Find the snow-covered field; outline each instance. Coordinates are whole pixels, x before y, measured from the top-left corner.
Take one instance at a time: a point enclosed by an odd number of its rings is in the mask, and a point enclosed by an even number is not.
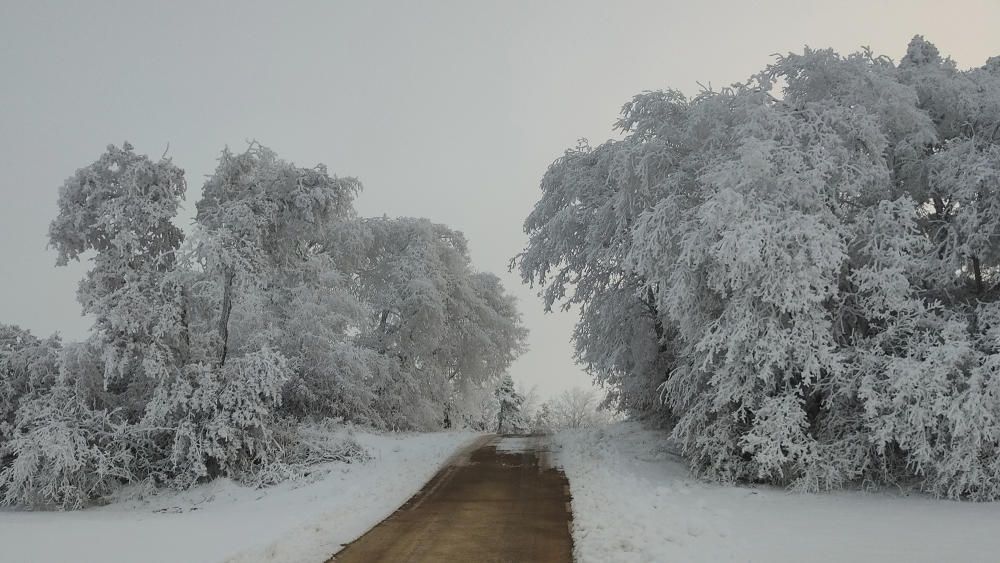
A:
[[[665,448],[662,435],[633,423],[622,423],[599,429],[558,433],[554,438],[553,451],[569,479],[573,497],[575,550],[579,563],[686,561],[818,562],[822,561],[993,562],[1000,560],[1000,503],[972,503],[938,500],[920,495],[906,495],[890,492],[867,493],[852,491],[816,495],[794,493],[770,487],[728,487],[693,479],[684,464]]]
[[[161,494],[143,501],[124,501],[98,508],[72,512],[32,512],[0,511],[0,562],[39,563],[72,561],[82,563],[182,562],[186,563],[253,562],[287,562],[304,563],[324,561],[342,544],[351,541],[398,508],[428,480],[460,447],[470,442],[476,434],[465,432],[447,432],[424,434],[378,434],[358,432],[354,436],[374,458],[367,463],[333,463],[322,466],[320,476],[308,482],[290,482],[266,489],[250,489],[222,479],[182,493]]]

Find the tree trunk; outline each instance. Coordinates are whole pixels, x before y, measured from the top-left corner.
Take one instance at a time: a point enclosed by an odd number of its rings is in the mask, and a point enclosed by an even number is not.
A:
[[[385,354],[387,350],[386,342],[387,321],[389,313],[389,310],[383,310],[380,317],[378,332],[379,354]]]
[[[668,349],[668,345],[665,339],[666,331],[660,317],[656,303],[656,297],[651,287],[646,287],[646,304],[653,319],[653,327],[657,338],[658,348],[658,352],[662,354],[666,353]]]
[[[231,268],[226,268],[223,275],[223,297],[218,330],[221,343],[219,366],[224,366],[228,351],[228,340],[229,332],[228,328],[232,307],[232,291],[235,275],[235,271]]]
[[[186,286],[182,283],[180,287],[181,297],[181,336],[182,340],[181,345],[182,362],[186,364],[190,356],[190,339],[189,316],[188,296]]]
[[[979,260],[977,256],[972,256],[971,260],[972,262],[976,286],[976,294],[983,294],[983,283],[981,269],[981,265]]]

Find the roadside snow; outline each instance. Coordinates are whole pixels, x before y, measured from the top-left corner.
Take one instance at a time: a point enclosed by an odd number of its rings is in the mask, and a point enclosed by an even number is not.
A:
[[[84,563],[181,562],[189,563],[250,562],[321,562],[390,514],[423,486],[457,449],[471,441],[476,434],[465,432],[448,432],[425,434],[382,434],[355,432],[354,437],[374,458],[366,463],[334,463],[322,465],[313,482],[289,482],[265,489],[248,488],[223,479],[180,493],[161,494],[144,501],[124,501],[98,508],[72,512],[0,511],[0,561],[40,563],[74,561]]]
[[[969,503],[938,500],[924,496],[852,491],[815,495],[793,493],[770,487],[734,487],[702,482],[691,477],[684,463],[666,450],[664,434],[648,430],[635,423],[621,423],[598,429],[562,432],[553,437],[553,453],[569,479],[574,513],[573,534],[577,561],[584,563],[687,561],[816,562],[835,561],[981,562],[997,561],[1000,548],[1000,503]]]

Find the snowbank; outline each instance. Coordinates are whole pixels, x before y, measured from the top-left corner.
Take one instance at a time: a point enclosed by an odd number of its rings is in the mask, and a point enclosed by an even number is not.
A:
[[[266,489],[251,489],[223,479],[180,493],[161,494],[144,501],[123,501],[99,508],[73,512],[36,512],[0,511],[0,561],[41,563],[70,561],[112,563],[154,562],[217,563],[224,560],[242,563],[324,561],[344,543],[349,542],[394,511],[416,492],[458,448],[469,442],[476,435],[463,431],[426,434],[380,434],[356,432],[354,437],[375,458],[365,463],[334,463],[322,465],[311,481],[288,482]]]
[[[555,435],[553,447],[556,463],[562,466],[569,480],[573,498],[575,551],[578,562],[729,561],[775,562],[828,561],[996,562],[1000,554],[1000,503],[963,503],[887,492],[869,493],[850,491],[819,495],[800,494],[769,487],[734,487],[702,482],[691,477],[684,462],[667,450],[663,433],[647,430],[634,423],[622,423],[599,429],[565,432]]]

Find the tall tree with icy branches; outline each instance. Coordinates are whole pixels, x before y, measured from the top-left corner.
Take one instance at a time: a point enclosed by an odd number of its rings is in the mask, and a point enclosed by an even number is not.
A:
[[[597,381],[609,388],[608,402],[620,409],[638,413],[650,413],[655,402],[655,391],[670,360],[670,328],[662,322],[654,292],[645,286],[645,280],[624,265],[631,242],[630,233],[639,214],[652,200],[652,194],[642,188],[643,178],[657,162],[645,163],[639,172],[629,169],[629,163],[640,156],[631,153],[628,145],[610,141],[594,149],[583,142],[552,164],[542,181],[543,197],[526,220],[525,229],[530,237],[528,248],[514,260],[527,281],[545,286],[542,295],[546,310],[550,310],[560,301],[564,309],[579,307],[581,319],[574,332],[577,360],[587,368]],[[622,190],[608,189],[608,179],[614,177],[622,184]],[[642,145],[635,150],[650,152]]]
[[[513,380],[509,375],[505,375],[496,389],[495,394],[498,404],[496,433],[501,434],[507,434],[521,432],[526,428],[527,424],[522,412],[522,407],[524,403],[524,398],[516,389]]]
[[[494,275],[473,270],[463,234],[421,218],[374,218],[361,221],[353,242],[341,241],[342,246],[357,249],[346,262],[354,276],[357,295],[368,311],[368,321],[357,342],[378,355],[381,379],[373,380],[374,403],[379,417],[394,427],[405,421],[425,427],[436,427],[446,420],[453,424],[477,408],[483,391],[490,395],[504,373],[522,351],[526,334],[516,304]]]
[[[856,481],[909,482],[940,495],[989,499],[1000,497],[1000,383],[992,334],[1000,289],[998,239],[1000,235],[999,74],[995,58],[981,68],[962,71],[918,35],[898,65],[867,50],[843,58],[829,49],[782,57],[747,82],[690,99],[674,91],[642,93],[625,106],[618,127],[625,137],[596,148],[578,147],[552,165],[542,182],[543,196],[526,223],[529,245],[517,261],[525,281],[545,284],[546,302],[581,306],[581,319],[574,337],[578,356],[620,407],[634,413],[661,412],[699,473],[722,480],[764,480],[816,491]]]
[[[132,393],[137,401],[157,381],[170,375],[181,361],[174,352],[179,337],[179,290],[166,276],[174,267],[184,234],[172,223],[186,188],[182,170],[166,159],[154,162],[146,156],[134,154],[132,145],[126,143],[120,148],[113,146],[93,164],[80,170],[66,182],[60,191],[58,217],[52,222],[49,232],[50,244],[58,253],[58,264],[63,265],[91,251],[93,265],[80,285],[78,295],[84,313],[95,316],[96,335],[102,349],[105,368],[105,385],[122,393]]]
[[[361,186],[355,179],[330,176],[323,165],[312,168],[300,168],[279,159],[273,151],[254,142],[245,152],[235,155],[228,150],[223,151],[215,174],[206,182],[202,198],[197,204],[197,223],[203,229],[199,252],[207,271],[217,276],[222,290],[218,315],[219,363],[224,364],[230,348],[230,324],[235,295],[256,295],[280,283],[292,284],[305,283],[310,274],[306,265],[319,254],[330,230],[335,222],[348,220],[354,216],[353,200]]]
[[[87,499],[107,493],[137,474],[161,470],[167,438],[146,429],[149,420],[148,397],[177,377],[185,367],[180,342],[184,340],[182,290],[172,275],[178,262],[178,252],[183,236],[172,222],[185,190],[183,172],[166,159],[156,162],[134,152],[128,143],[120,147],[111,146],[96,162],[77,171],[59,190],[59,214],[49,227],[50,243],[58,253],[58,265],[89,254],[92,264],[77,293],[84,311],[95,318],[95,332],[88,343],[59,348],[58,342],[39,343],[22,334],[2,353],[20,391],[8,442],[0,446],[0,458],[12,458],[0,470],[0,486],[4,503],[57,503],[76,507]],[[19,357],[29,363],[18,369],[10,363]]]

